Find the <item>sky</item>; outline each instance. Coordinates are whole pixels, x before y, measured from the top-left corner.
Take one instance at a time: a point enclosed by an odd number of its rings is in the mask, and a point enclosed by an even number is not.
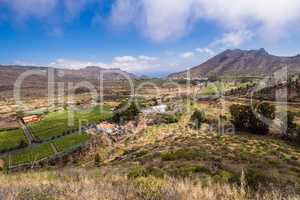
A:
[[[119,68],[138,75],[157,76],[164,76],[172,72],[180,71],[197,65],[226,49],[254,49],[265,48],[269,53],[284,56],[292,56],[300,53],[300,0],[294,0],[140,0],[0,0],[0,64],[7,64],[48,66],[60,68],[72,68],[76,69],[88,66],[97,66],[107,68]]]

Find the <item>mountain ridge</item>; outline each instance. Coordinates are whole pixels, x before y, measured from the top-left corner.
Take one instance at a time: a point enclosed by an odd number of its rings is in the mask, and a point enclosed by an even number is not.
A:
[[[270,75],[276,71],[286,66],[289,72],[294,73],[300,73],[300,55],[292,56],[279,56],[273,55],[269,53],[263,48],[255,50],[228,49],[209,59],[201,64],[191,68],[190,70],[191,78],[207,77],[211,75],[224,76],[237,76],[254,75],[258,75],[263,76]],[[187,77],[187,70],[184,71],[170,74],[167,79],[182,79]]]

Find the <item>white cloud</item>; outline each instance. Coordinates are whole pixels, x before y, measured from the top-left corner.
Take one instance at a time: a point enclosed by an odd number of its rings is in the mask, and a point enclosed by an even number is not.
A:
[[[253,37],[253,33],[252,33],[248,31],[237,31],[235,32],[231,32],[223,34],[223,36],[219,39],[216,40],[210,44],[210,46],[215,47],[226,48],[237,47],[244,43],[248,41]]]
[[[28,62],[23,60],[16,60],[14,64],[16,65],[27,66],[38,66],[38,64],[32,62]]]
[[[55,9],[57,5],[58,1],[59,0],[0,0],[0,3],[4,3],[8,5],[16,15],[18,21],[19,20],[24,20],[28,18],[29,17],[45,17],[51,14]]]
[[[77,69],[84,68],[88,66],[97,66],[103,68],[111,69],[112,68],[119,68],[126,71],[131,72],[137,73],[144,72],[148,70],[152,70],[156,68],[161,68],[161,64],[158,57],[140,56],[137,57],[133,56],[117,56],[119,57],[114,57],[110,63],[97,62],[93,61],[87,61],[71,59],[60,58],[49,64],[47,65],[51,67],[60,68]]]
[[[112,63],[108,65],[112,68],[119,68],[123,70],[131,72],[135,72],[139,73],[140,72],[144,72],[148,70],[153,70],[158,67],[160,66],[159,58],[155,57],[151,57],[142,55],[137,57],[131,56],[125,56],[117,57],[113,58]]]
[[[204,53],[209,55],[212,56],[210,55],[215,55],[215,54],[214,50],[213,50],[209,48],[196,48],[195,51],[200,53]]]
[[[299,25],[300,17],[300,0],[262,0],[258,1],[250,0],[231,0],[229,3],[228,0],[163,0],[117,0],[113,9],[112,16],[114,24],[120,24],[124,25],[133,24],[145,35],[155,41],[162,41],[167,39],[179,37],[188,33],[191,28],[199,21],[204,20],[210,20],[218,23],[228,32],[239,30],[256,30],[262,36],[277,39],[287,33],[289,28],[292,28],[295,23]]]
[[[115,57],[114,60],[116,62],[121,62],[119,63],[125,62],[123,63],[132,62],[136,62],[137,60],[138,59],[132,56],[121,56],[119,57]]]
[[[97,66],[99,67],[106,68],[109,66],[105,64],[100,62],[83,61],[79,60],[69,59],[60,58],[49,64],[48,66],[58,68],[78,69],[87,67],[88,66]]]
[[[182,58],[188,59],[191,58],[195,56],[195,53],[193,52],[186,52],[180,55]]]
[[[151,57],[142,55],[138,57],[140,58],[138,59],[149,61],[155,61],[159,59],[156,57]]]
[[[64,9],[63,15],[67,21],[73,20],[77,16],[85,9],[88,4],[93,3],[99,0],[0,0],[0,4],[4,4],[8,5],[13,12],[15,18],[16,15],[17,20],[21,22],[25,21],[31,17],[42,18],[50,16],[54,19],[58,20],[57,19],[59,15],[58,12],[60,8]]]
[[[163,0],[165,1],[157,0],[118,0],[115,4],[112,14],[112,21],[114,25],[122,25],[133,24],[138,27],[138,29],[142,31],[144,35],[156,41],[161,41],[171,37],[179,37],[183,35],[189,28],[189,22],[193,21],[192,17],[189,14],[192,5],[188,3],[184,0],[177,0],[175,3],[174,0]]]

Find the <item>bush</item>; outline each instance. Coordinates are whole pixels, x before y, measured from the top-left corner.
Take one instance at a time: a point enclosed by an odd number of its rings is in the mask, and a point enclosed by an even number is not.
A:
[[[178,120],[177,116],[169,114],[160,114],[157,116],[161,119],[162,123],[170,124],[173,123],[177,123],[178,121]]]
[[[94,158],[94,163],[96,167],[100,167],[101,158],[99,154],[97,153]]]
[[[150,176],[148,177],[140,177],[136,179],[134,183],[135,183],[136,192],[139,197],[144,200],[157,200],[162,199],[163,195],[163,188],[164,188],[166,184],[164,180]]]
[[[223,170],[218,170],[216,174],[213,176],[213,180],[216,182],[223,183],[234,182],[235,176],[235,175],[230,172]]]
[[[196,110],[192,115],[190,120],[196,128],[200,128],[203,122],[204,124],[206,121],[205,115],[204,111],[202,111]]]
[[[120,105],[116,107],[112,120],[117,123],[125,122],[126,121],[134,120],[136,117],[140,112],[138,108],[138,107],[135,102],[132,102],[128,107],[128,102],[125,101],[120,104]],[[123,109],[127,107],[127,109]]]
[[[248,169],[246,173],[245,172],[245,177],[247,185],[251,188],[256,190],[260,188],[260,186],[268,187],[269,186],[272,184],[276,184],[277,182],[275,179],[255,169],[250,169],[252,168]]]
[[[191,177],[195,177],[196,174],[205,175],[211,175],[211,171],[207,168],[203,166],[195,165],[183,165],[173,168],[169,168],[167,171],[169,176],[170,175],[172,177],[182,178]]]
[[[291,112],[288,112],[286,117],[286,121],[282,121],[281,127],[282,131],[282,132],[287,139],[293,139],[297,138],[297,128],[298,128],[296,123],[294,122],[295,118],[295,114]]]
[[[25,115],[24,111],[20,110],[19,109],[16,113],[17,117],[19,118],[23,118]]]
[[[129,177],[127,178],[131,178],[146,177],[148,174],[146,168],[142,166],[138,165],[139,166],[136,166],[131,169],[130,170],[127,176]]]
[[[25,142],[26,141],[22,139],[19,144],[18,147],[18,148],[22,149],[20,148],[24,148],[28,146],[29,145]]]
[[[167,161],[182,160],[195,160],[202,159],[207,157],[207,152],[203,151],[205,150],[187,149],[179,149],[179,150],[167,152],[161,153],[161,157],[163,161]]]
[[[259,103],[254,105],[253,110],[251,106],[249,105],[239,105],[235,104],[230,107],[230,111],[232,118],[232,122],[238,130],[239,129],[250,131],[257,134],[264,134],[268,133],[269,129],[269,124],[267,124],[260,119],[260,117],[265,117],[265,118],[273,120],[275,117],[275,108],[274,106],[269,104],[270,103]],[[257,115],[254,115],[256,111]]]

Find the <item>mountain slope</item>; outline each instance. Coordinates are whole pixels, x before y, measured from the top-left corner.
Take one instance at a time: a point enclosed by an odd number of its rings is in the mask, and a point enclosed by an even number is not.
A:
[[[123,71],[119,69],[105,69],[97,67],[91,66],[85,68],[79,69],[61,69],[44,67],[30,66],[6,65],[0,65],[0,92],[2,96],[12,96],[12,92],[14,88],[14,85],[24,72],[30,72],[31,69],[33,73],[34,72],[39,72],[39,70],[46,73],[46,74],[26,76],[22,83],[22,87],[29,97],[31,93],[35,93],[40,96],[41,93],[47,92],[48,83],[48,79],[47,72],[54,72],[54,76],[55,82],[63,82],[67,87],[67,83],[78,83],[81,81],[88,81],[96,86],[100,84],[99,79],[100,81],[101,74],[103,74],[103,78],[105,81],[112,82],[123,80],[129,77],[133,79],[137,78],[136,76],[127,72]]]
[[[237,49],[235,50],[227,50],[219,54],[200,65],[190,69],[191,76],[192,78],[201,77],[206,77],[210,75],[226,76],[233,76],[256,75],[268,75],[286,66],[291,73],[300,72],[300,55],[295,56],[291,57],[285,57],[275,56],[270,54],[263,49],[255,50],[243,50]],[[186,77],[187,70],[182,72],[175,73],[168,76],[169,79],[181,79]]]

